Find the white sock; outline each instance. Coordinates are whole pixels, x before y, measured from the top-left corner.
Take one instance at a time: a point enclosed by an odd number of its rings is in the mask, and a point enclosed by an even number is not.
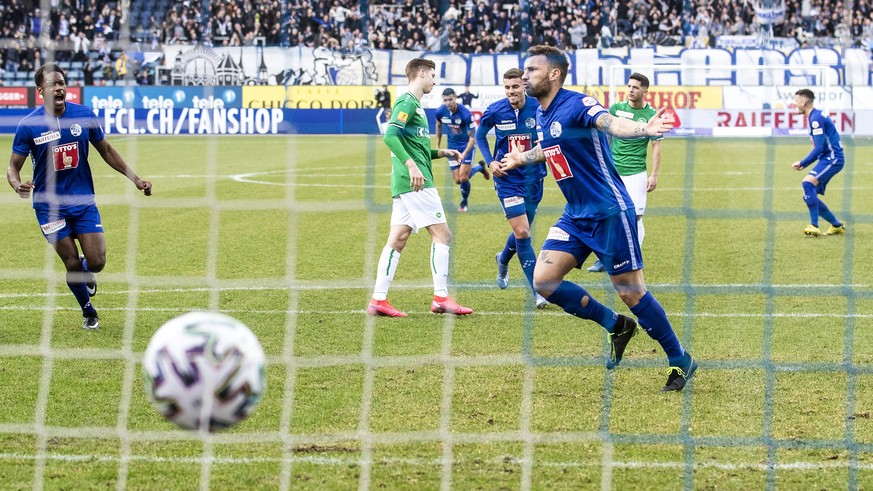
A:
[[[638,226],[638,237],[640,246],[642,245],[645,234],[645,229],[644,227],[642,218],[641,218],[637,220]]]
[[[431,254],[431,264],[434,287],[434,296],[444,297],[448,296],[447,285],[447,278],[449,266],[449,246],[444,244],[436,243],[432,243]]]
[[[400,253],[396,251],[391,247],[386,245],[383,249],[378,263],[375,286],[372,298],[378,301],[385,300],[389,289],[394,277],[400,257]]]

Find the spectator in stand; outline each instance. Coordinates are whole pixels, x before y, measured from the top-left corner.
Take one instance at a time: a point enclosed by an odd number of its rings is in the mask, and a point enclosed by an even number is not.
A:
[[[17,73],[19,69],[20,65],[20,56],[19,51],[17,46],[11,44],[5,49],[6,56],[5,71],[12,73]]]
[[[73,61],[85,61],[87,58],[91,43],[86,36],[84,31],[79,31],[73,39]]]
[[[128,72],[129,59],[126,53],[126,51],[122,50],[121,53],[114,63],[114,73],[113,80],[121,80],[125,79]]]
[[[83,72],[83,82],[85,86],[94,86],[94,73],[102,69],[102,65],[96,62],[89,57],[85,62],[82,70]]]

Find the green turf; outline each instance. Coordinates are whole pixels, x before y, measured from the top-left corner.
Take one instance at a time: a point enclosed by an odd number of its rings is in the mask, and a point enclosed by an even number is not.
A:
[[[658,189],[649,195],[644,250],[647,284],[663,305],[678,335],[700,361],[699,373],[683,394],[662,394],[666,363],[658,345],[643,333],[631,342],[620,370],[604,370],[608,347],[601,329],[552,307],[536,312],[516,261],[510,267],[511,288],[496,289],[494,259],[509,231],[489,183],[475,176],[468,214],[455,213],[459,197],[444,160],[435,160],[435,174],[453,235],[451,290],[477,313],[458,319],[431,314],[427,232],[411,237],[389,296],[395,305],[411,314],[405,319],[366,318],[364,311],[390,218],[388,151],[377,137],[109,137],[115,147],[154,185],[154,196],[145,199],[92,152],[94,177],[108,246],[107,267],[99,276],[100,331],[83,332],[77,305],[65,286],[61,263],[41,237],[28,202],[7,191],[0,198],[6,243],[0,276],[0,489],[201,489],[506,489],[864,489],[873,486],[873,256],[872,142],[846,139],[848,166],[828,187],[827,204],[849,226],[847,236],[812,239],[801,235],[808,218],[799,183],[803,175],[789,167],[809,150],[806,139],[665,140]],[[181,312],[218,309],[244,321],[259,338],[268,357],[267,392],[250,419],[205,441],[166,422],[149,406],[140,375],[141,355],[156,328]],[[550,176],[533,234],[536,249],[562,210],[561,195]],[[569,274],[609,307],[627,313],[605,276],[581,271]]]

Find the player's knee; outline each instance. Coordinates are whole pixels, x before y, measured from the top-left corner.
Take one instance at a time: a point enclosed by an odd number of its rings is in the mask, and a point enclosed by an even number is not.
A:
[[[386,245],[399,253],[405,248],[407,242],[408,236],[402,237],[397,237],[389,239]]]
[[[78,257],[72,256],[71,257],[62,259],[67,272],[78,272],[82,271],[82,266],[81,261]]]
[[[619,288],[617,292],[620,298],[628,307],[632,307],[637,305],[645,292],[642,292],[634,288]]]
[[[538,279],[535,275],[533,283],[534,290],[540,295],[548,299],[557,289],[560,284],[560,281],[557,282],[551,279],[539,278]]]
[[[513,231],[516,239],[525,239],[530,238],[530,234],[529,229],[514,229]]]
[[[88,261],[88,269],[92,272],[96,273],[100,272],[104,269],[106,261],[105,256],[101,256],[96,258],[90,259]]]

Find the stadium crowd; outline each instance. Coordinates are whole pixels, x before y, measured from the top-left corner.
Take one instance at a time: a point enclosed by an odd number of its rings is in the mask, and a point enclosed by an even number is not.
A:
[[[130,39],[154,50],[163,44],[183,43],[216,46],[241,46],[261,42],[271,45],[317,47],[353,52],[367,48],[420,50],[465,53],[489,53],[521,51],[531,45],[545,43],[565,49],[662,45],[715,46],[720,35],[763,35],[792,38],[801,46],[824,39],[836,40],[841,46],[873,47],[873,0],[832,1],[810,0],[806,11],[801,0],[787,0],[784,21],[767,28],[755,22],[754,2],[741,0],[522,0],[507,2],[492,0],[452,0],[444,11],[440,11],[441,0],[370,0],[368,16],[361,9],[359,0],[116,0],[53,0],[49,12],[41,11],[37,0],[6,0],[0,4],[0,71],[31,72],[51,51],[58,60],[91,61],[108,79],[119,76],[114,67],[120,55],[120,40]]]

